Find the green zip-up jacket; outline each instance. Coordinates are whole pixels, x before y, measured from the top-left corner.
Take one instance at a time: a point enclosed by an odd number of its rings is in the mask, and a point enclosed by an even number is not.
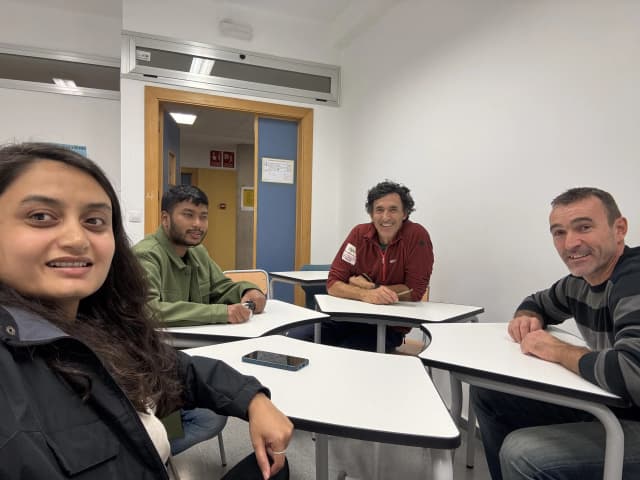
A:
[[[160,319],[168,326],[185,326],[216,323],[224,323],[228,322],[227,305],[238,303],[245,291],[260,288],[249,282],[234,282],[225,276],[220,268],[210,257],[205,247],[201,245],[188,248],[184,260],[177,255],[161,226],[155,233],[148,235],[133,248],[146,273],[150,288],[150,304],[159,314]]]

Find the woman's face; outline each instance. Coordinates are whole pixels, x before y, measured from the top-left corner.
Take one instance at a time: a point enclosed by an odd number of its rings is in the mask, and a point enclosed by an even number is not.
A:
[[[27,167],[22,173],[0,196],[0,280],[22,294],[52,300],[60,305],[71,319],[76,316],[79,301],[98,290],[106,279],[114,253],[115,245],[112,227],[112,206],[108,195],[91,176],[75,168],[59,162],[47,160],[39,160]]]

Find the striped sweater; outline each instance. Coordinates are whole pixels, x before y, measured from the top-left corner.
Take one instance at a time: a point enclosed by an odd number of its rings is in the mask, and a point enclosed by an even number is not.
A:
[[[604,389],[631,401],[635,406],[636,414],[640,405],[640,247],[625,247],[623,254],[618,261],[610,278],[605,282],[596,286],[590,286],[583,278],[569,275],[556,282],[550,289],[538,292],[526,298],[517,309],[535,312],[542,316],[545,325],[558,324],[573,316],[583,337],[592,351],[584,355],[579,362],[580,373],[582,377]]]

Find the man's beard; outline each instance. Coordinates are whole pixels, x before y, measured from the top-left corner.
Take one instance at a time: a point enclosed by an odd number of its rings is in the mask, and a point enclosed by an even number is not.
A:
[[[186,230],[184,234],[178,231],[172,222],[169,227],[169,237],[170,241],[176,245],[189,247],[193,247],[199,245],[204,239],[206,235],[207,231],[202,231],[202,235],[199,240],[194,242],[187,240],[187,233],[193,229]]]

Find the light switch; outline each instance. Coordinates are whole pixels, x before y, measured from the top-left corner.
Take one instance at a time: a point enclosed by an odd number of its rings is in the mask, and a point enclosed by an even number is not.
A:
[[[142,211],[138,210],[132,210],[128,212],[128,221],[132,223],[141,223],[142,221]]]

